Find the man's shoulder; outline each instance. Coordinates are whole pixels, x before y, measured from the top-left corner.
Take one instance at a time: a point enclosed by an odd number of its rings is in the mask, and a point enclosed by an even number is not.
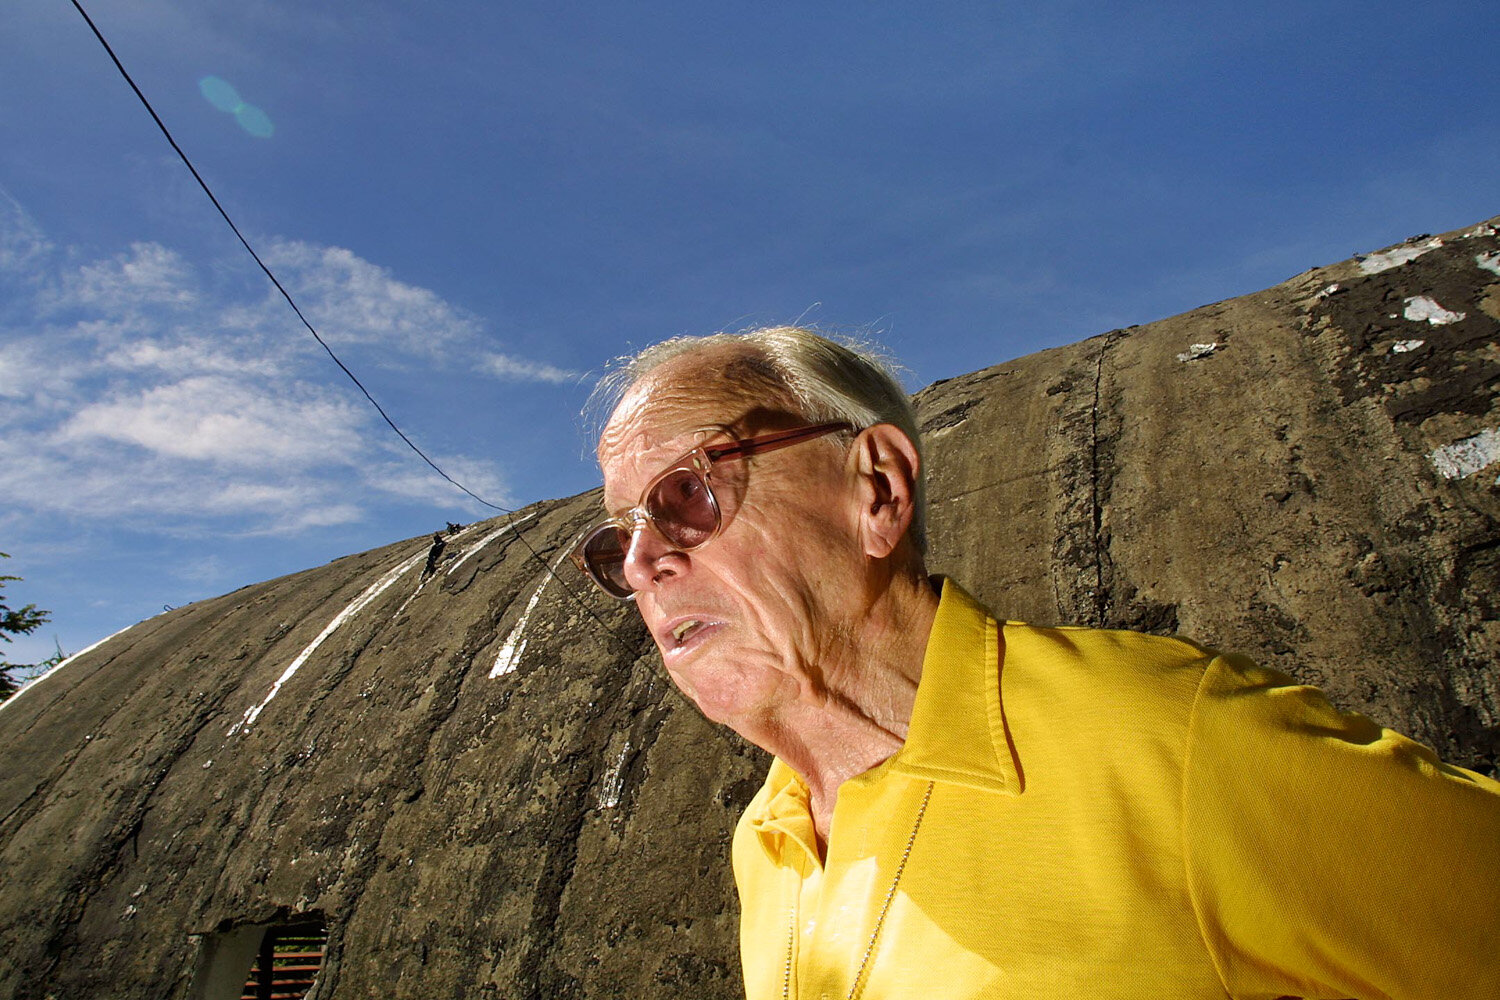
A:
[[[940,578],[943,585],[940,621],[953,627],[981,628],[985,622],[997,629],[1002,645],[1002,655],[1011,658],[1021,657],[1049,662],[1086,665],[1095,669],[1115,668],[1145,672],[1204,668],[1219,652],[1180,635],[1161,635],[1129,630],[1070,625],[1040,625],[1018,620],[1005,619],[951,578]]]
[[[1043,711],[1056,721],[1059,713],[1072,719],[1110,720],[1133,731],[1184,727],[1205,676],[1225,659],[1216,651],[1180,636],[1164,636],[1131,631],[1070,626],[1039,626],[1013,621],[1001,625],[1000,684],[1007,712]]]
[[[1191,700],[1198,684],[1212,663],[1225,659],[1217,651],[1179,635],[1161,635],[1125,630],[1063,625],[1040,625],[1003,619],[954,580],[944,578],[939,616],[934,627],[934,648],[948,657],[998,656],[1003,688],[1011,693],[1032,692],[1047,695],[1049,702],[1071,694],[1100,703],[1115,703],[1135,692],[1147,697],[1150,692]],[[978,639],[984,632],[993,637],[985,643]]]
[[[1000,634],[1007,649],[1015,655],[1081,664],[1097,670],[1117,669],[1135,672],[1154,672],[1184,670],[1201,670],[1220,653],[1181,635],[1161,635],[1128,630],[1073,626],[1046,626],[1017,621],[1006,621],[1000,624]]]

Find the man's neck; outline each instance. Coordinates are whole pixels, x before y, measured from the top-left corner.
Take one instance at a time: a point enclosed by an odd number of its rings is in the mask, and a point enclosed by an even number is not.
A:
[[[821,848],[829,835],[838,789],[844,782],[879,765],[897,752],[906,740],[927,643],[940,598],[919,565],[912,572],[896,577],[867,605],[860,620],[848,623],[852,631],[823,665],[820,684],[805,697],[742,735],[778,757],[808,782],[813,817]]]

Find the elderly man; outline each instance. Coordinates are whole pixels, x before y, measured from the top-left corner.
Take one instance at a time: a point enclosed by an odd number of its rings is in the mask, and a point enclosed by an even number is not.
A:
[[[1439,762],[1424,747],[1333,708],[1316,692],[1248,662],[1169,637],[1000,623],[952,581],[932,581],[924,570],[919,436],[905,392],[874,360],[806,331],[779,327],[746,335],[666,341],[622,369],[623,390],[598,443],[610,519],[584,535],[574,559],[610,595],[634,599],[674,682],[706,714],[776,755],[764,785],[738,825],[732,855],[742,904],[741,947],[748,997],[1413,998],[1500,997],[1500,784]]]

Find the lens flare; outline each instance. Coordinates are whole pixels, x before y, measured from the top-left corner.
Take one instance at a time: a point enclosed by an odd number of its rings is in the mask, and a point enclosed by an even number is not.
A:
[[[272,123],[266,113],[258,107],[250,104],[242,104],[235,112],[235,117],[238,123],[247,133],[258,138],[270,138],[274,130]]]
[[[199,89],[204,98],[218,110],[233,115],[240,127],[250,135],[259,138],[270,138],[274,132],[274,126],[264,110],[243,100],[235,87],[227,81],[219,77],[210,75],[199,80]]]
[[[199,81],[200,92],[214,107],[221,111],[233,114],[243,102],[236,88],[228,82],[216,76],[207,76]]]

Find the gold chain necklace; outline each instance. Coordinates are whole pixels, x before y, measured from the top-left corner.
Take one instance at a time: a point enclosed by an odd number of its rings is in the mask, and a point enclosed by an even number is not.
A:
[[[904,872],[933,790],[933,783],[928,781],[926,790],[892,881],[883,901],[873,929],[847,996],[845,1000],[858,1000],[864,988],[866,970],[875,951],[884,922]],[[787,953],[784,970],[783,1000],[790,1000],[794,955],[798,918],[798,906],[794,900],[791,915]]]

